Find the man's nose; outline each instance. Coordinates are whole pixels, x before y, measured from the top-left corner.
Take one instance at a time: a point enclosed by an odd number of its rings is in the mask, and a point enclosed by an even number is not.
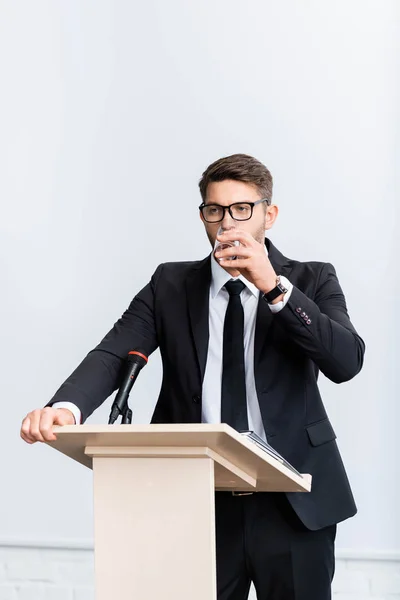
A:
[[[231,216],[229,213],[228,209],[225,209],[223,220],[221,221],[220,226],[224,231],[231,229],[235,227],[235,221]]]

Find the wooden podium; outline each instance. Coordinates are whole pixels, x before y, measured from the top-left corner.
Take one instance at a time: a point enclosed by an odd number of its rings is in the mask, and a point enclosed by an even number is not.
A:
[[[227,425],[190,424],[158,425],[86,425],[55,427],[57,440],[48,444],[94,471],[95,600],[216,600],[216,572],[214,491],[287,491],[306,492],[311,490],[311,475],[299,476]]]

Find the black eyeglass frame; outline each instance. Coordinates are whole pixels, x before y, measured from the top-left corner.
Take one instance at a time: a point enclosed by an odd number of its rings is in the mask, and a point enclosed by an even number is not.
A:
[[[264,202],[270,203],[268,198],[264,198],[253,202],[249,202],[247,201],[234,203],[228,206],[224,206],[217,204],[212,203],[210,204],[205,204],[204,202],[198,207],[205,221],[209,223],[217,223],[223,221],[225,215],[225,211],[228,210],[229,214],[233,220],[238,221],[246,221],[252,218],[254,206]],[[250,216],[244,219],[239,219],[235,218],[232,214],[231,207],[239,204],[241,205],[245,204],[250,206],[251,210]],[[221,218],[215,221],[210,221],[205,218],[204,213],[204,207],[216,206],[223,209],[223,214]]]

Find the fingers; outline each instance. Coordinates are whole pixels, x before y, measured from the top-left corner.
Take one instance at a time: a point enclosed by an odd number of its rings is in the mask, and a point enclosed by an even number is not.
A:
[[[240,255],[239,259],[242,258],[246,259],[255,255],[253,249],[242,246],[238,247],[237,245],[233,247],[228,247],[221,250],[216,250],[214,254],[217,260],[220,261],[220,260],[228,257]],[[236,259],[235,264],[236,266]]]
[[[30,444],[34,443],[36,441],[30,434],[30,419],[28,415],[23,421],[22,424],[20,434],[21,438],[25,441]]]
[[[236,269],[239,273],[243,270],[247,269],[249,266],[248,259],[241,259],[240,258],[233,260],[233,261],[229,259],[218,259],[221,265],[227,268],[231,266],[232,264],[232,268]],[[236,275],[231,275],[234,276]]]
[[[28,421],[29,425],[27,427],[25,423],[24,430],[27,440],[32,443],[39,441],[44,441],[39,429],[40,422],[40,418],[41,410],[39,409],[33,411],[27,415],[27,416],[24,422]]]
[[[41,410],[39,426],[39,432],[43,439],[39,441],[53,441],[57,439],[53,431],[53,426],[57,420],[57,411],[60,409],[55,409],[48,407]]]
[[[34,410],[26,416],[22,423],[20,434],[22,439],[28,443],[32,444],[38,441],[42,442],[55,440],[56,438],[52,430],[56,415],[56,409],[48,408]]]
[[[218,235],[217,234],[217,239],[222,242],[233,241],[239,241],[243,246],[247,246],[251,247],[259,243],[255,239],[249,232],[238,229],[232,229],[224,232]]]
[[[75,424],[75,419],[73,413],[69,410],[65,408],[60,408],[54,409],[50,407],[45,407],[47,408],[34,410],[25,417],[22,423],[20,434],[22,439],[28,443],[32,444],[38,441],[42,442],[53,441],[57,439],[53,429],[55,425],[60,425]]]

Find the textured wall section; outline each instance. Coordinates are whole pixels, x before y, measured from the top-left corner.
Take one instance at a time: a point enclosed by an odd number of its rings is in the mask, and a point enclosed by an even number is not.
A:
[[[0,600],[94,600],[93,581],[94,574],[93,553],[90,548],[84,549],[51,548],[20,546],[0,545]],[[364,558],[349,557],[339,552],[334,583],[334,600],[400,600],[400,556],[393,555],[386,558]],[[253,589],[249,600],[257,599]]]

